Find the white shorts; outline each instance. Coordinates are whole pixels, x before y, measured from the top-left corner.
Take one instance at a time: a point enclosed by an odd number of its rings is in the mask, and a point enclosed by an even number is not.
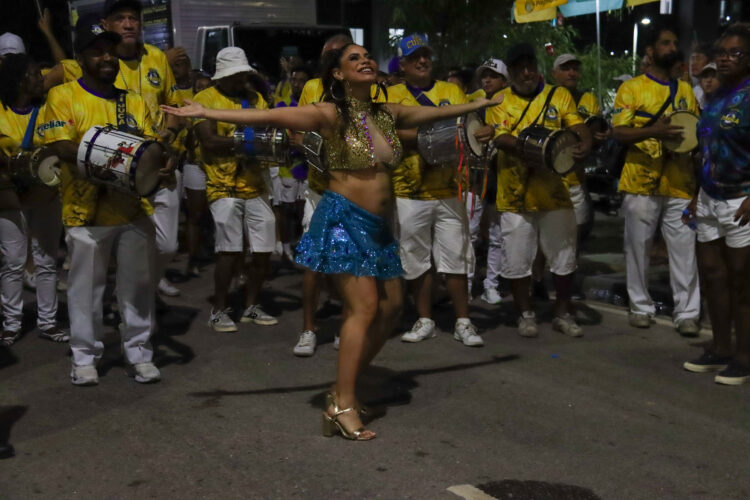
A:
[[[259,253],[268,253],[274,251],[276,242],[275,223],[275,218],[267,196],[263,195],[247,200],[233,198],[221,198],[211,203],[210,208],[216,226],[215,243],[215,252],[243,252],[243,235],[247,240],[250,252]]]
[[[590,215],[590,209],[589,204],[586,199],[585,193],[581,185],[569,186],[569,193],[572,204],[573,203],[576,222],[577,225],[585,224],[588,220]]]
[[[183,166],[183,188],[199,191],[206,191],[206,173],[198,164],[185,163]]]
[[[750,225],[741,226],[733,220],[735,212],[746,198],[742,197],[728,200],[719,200],[711,198],[702,188],[699,194],[696,212],[697,226],[696,232],[698,242],[704,243],[724,238],[728,247],[733,248],[742,248],[750,246]]]
[[[299,197],[300,190],[302,189],[302,182],[296,179],[287,177],[282,177],[277,175],[276,177],[272,176],[273,192],[273,205],[276,206],[282,203],[295,203]]]
[[[309,228],[310,222],[313,214],[322,196],[313,190],[308,187],[308,188],[305,194],[305,200],[303,216],[301,223],[303,232],[307,232]]]
[[[518,279],[531,276],[533,263],[536,256],[538,244],[546,258],[552,273],[559,276],[565,276],[574,272],[576,268],[577,227],[573,208],[533,213],[523,213],[501,212],[500,217],[500,227],[502,242],[501,277],[508,279]]]
[[[450,198],[438,200],[415,200],[396,198],[401,258],[404,271],[404,278],[408,280],[416,279],[431,268],[431,257],[435,264],[437,272],[442,273],[467,275],[473,270],[475,257],[471,241],[466,206],[456,198]]]

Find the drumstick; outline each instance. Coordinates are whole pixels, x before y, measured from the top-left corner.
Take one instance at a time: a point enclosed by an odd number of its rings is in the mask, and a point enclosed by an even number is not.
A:
[[[43,16],[43,11],[40,4],[39,0],[34,0],[34,1],[40,20]]]

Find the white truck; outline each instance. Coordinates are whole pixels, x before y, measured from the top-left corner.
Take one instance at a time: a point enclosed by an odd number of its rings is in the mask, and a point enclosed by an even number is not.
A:
[[[214,57],[221,48],[229,46],[241,46],[246,52],[249,60],[272,74],[276,73],[280,56],[298,55],[304,62],[317,59],[325,39],[336,33],[349,31],[358,43],[362,43],[364,29],[343,29],[341,16],[336,17],[336,9],[326,11],[327,25],[318,24],[318,15],[321,10],[320,3],[328,0],[142,0],[143,8],[143,23],[144,41],[161,47],[176,46],[185,47],[195,68],[199,68],[210,74],[214,71]],[[104,0],[69,0],[72,20],[82,15],[100,10]]]

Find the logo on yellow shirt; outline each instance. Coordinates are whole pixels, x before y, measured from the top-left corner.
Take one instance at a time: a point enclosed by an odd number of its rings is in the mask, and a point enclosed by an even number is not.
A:
[[[554,121],[558,119],[559,114],[557,108],[554,106],[550,105],[546,113],[545,117],[547,120]]]
[[[147,74],[147,78],[150,84],[155,87],[159,87],[161,83],[161,77],[157,70],[153,68],[150,68]]]
[[[127,126],[132,129],[137,130],[138,126],[137,122],[135,118],[132,114],[128,113],[127,113],[125,117],[125,121]]]
[[[720,124],[721,128],[725,129],[729,129],[734,127],[739,124],[739,113],[735,110],[731,110],[721,116]]]

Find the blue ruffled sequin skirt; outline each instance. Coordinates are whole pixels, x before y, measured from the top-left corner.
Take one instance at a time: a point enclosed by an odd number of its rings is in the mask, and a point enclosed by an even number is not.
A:
[[[308,232],[301,239],[297,247],[296,262],[314,271],[327,274],[343,273],[358,276],[370,276],[380,279],[391,279],[401,276],[403,272],[399,255],[399,246],[385,220],[363,209],[338,193],[326,191],[322,197],[312,216]]]

